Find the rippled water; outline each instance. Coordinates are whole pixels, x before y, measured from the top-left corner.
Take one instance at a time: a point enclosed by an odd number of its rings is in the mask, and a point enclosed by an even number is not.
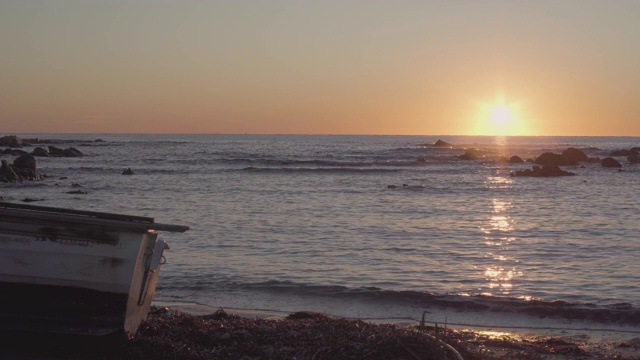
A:
[[[640,138],[548,137],[441,137],[454,148],[431,148],[438,137],[418,136],[87,135],[21,135],[19,136],[74,140],[58,147],[75,146],[87,155],[81,158],[38,158],[39,169],[50,177],[42,183],[0,184],[3,200],[16,202],[25,197],[45,199],[42,205],[153,216],[156,221],[189,225],[192,229],[184,234],[163,234],[171,246],[158,286],[156,300],[194,302],[211,306],[282,310],[319,310],[345,315],[382,317],[391,313],[397,316],[434,306],[516,311],[535,303],[550,311],[562,300],[575,312],[585,308],[601,313],[632,317],[640,324],[640,260],[640,165],[627,164],[622,157],[623,171],[603,168],[597,163],[565,168],[578,176],[553,178],[510,177],[511,172],[531,165],[494,162],[501,156],[519,155],[526,160],[547,151],[560,152],[570,146],[581,148],[591,157],[604,157],[612,150],[640,146]],[[477,161],[462,161],[457,158],[467,147],[479,148],[484,157]],[[88,195],[68,195],[72,183],[79,183]],[[135,176],[121,176],[122,170],[131,166]],[[91,142],[99,137],[106,142]]]

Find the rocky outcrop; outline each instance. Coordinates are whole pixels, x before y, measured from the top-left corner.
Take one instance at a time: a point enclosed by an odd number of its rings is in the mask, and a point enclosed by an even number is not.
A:
[[[535,166],[531,169],[516,171],[511,173],[511,176],[522,177],[547,177],[568,176],[572,176],[577,174],[571,172],[565,171],[561,169],[556,165],[546,164],[541,167],[539,166]]]
[[[7,160],[3,160],[1,161],[0,172],[0,182],[22,182],[22,178],[17,174],[13,166],[14,165],[9,164]]]
[[[11,182],[34,181],[44,180],[44,176],[37,171],[36,166],[36,161],[34,157],[30,155],[22,155],[14,160],[13,164],[11,164],[6,160],[2,160],[2,164],[0,167],[0,182]]]
[[[566,149],[562,152],[562,156],[569,160],[571,162],[575,164],[588,161],[588,156],[582,151],[576,148],[571,147]]]
[[[453,146],[453,145],[447,142],[443,141],[439,139],[431,146],[435,147],[450,148]]]
[[[18,137],[14,135],[9,135],[11,136],[6,136],[0,137],[0,146],[8,147],[13,148],[20,148],[26,146],[30,146],[30,140],[33,140],[31,139],[23,139]]]
[[[30,155],[21,155],[13,161],[13,166],[14,166],[21,169],[32,170],[36,170],[36,158]]]
[[[62,149],[51,145],[49,147],[48,145],[49,152],[49,156],[58,157],[80,157],[85,155],[82,152],[75,148],[74,147],[70,147],[66,149]]]
[[[510,163],[524,163],[524,160],[520,157],[516,155],[514,155],[507,161]]]
[[[541,165],[554,165],[558,166],[569,165],[574,165],[578,164],[573,162],[564,156],[562,155],[549,152],[546,152],[541,155],[535,159],[535,163]]]
[[[602,167],[611,168],[620,168],[622,167],[621,163],[612,157],[606,157],[608,158],[604,158],[601,163]]]
[[[55,157],[64,157],[64,150],[63,150],[52,145],[48,146],[49,155]]]

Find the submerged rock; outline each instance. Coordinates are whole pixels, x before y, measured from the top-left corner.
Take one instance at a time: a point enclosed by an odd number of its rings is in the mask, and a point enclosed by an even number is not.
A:
[[[561,169],[556,165],[546,164],[541,167],[539,166],[535,166],[531,169],[529,169],[512,172],[510,176],[533,177],[547,177],[568,176],[572,176],[577,174],[571,172],[565,171]]]

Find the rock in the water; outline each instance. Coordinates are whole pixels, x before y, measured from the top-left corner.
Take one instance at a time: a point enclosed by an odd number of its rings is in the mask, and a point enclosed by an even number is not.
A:
[[[80,151],[77,149],[73,147],[69,147],[71,148],[64,149],[63,152],[65,157],[82,157],[84,154]]]
[[[571,172],[565,171],[561,169],[556,165],[546,164],[541,167],[539,166],[535,166],[531,169],[529,169],[512,172],[511,176],[536,177],[547,177],[568,176],[572,176],[577,174]]]
[[[588,157],[583,151],[576,148],[571,147],[566,149],[562,152],[562,156],[563,156],[573,163],[586,162],[588,159]]]
[[[611,168],[621,168],[622,166],[620,162],[615,159],[611,157],[606,157],[608,158],[604,158],[601,163],[602,167]]]
[[[40,147],[36,147],[31,153],[32,156],[41,157],[49,157],[49,153],[44,148]]]
[[[10,164],[9,164],[7,160],[3,160],[1,161],[0,172],[0,182],[22,182],[22,178],[15,170],[14,166]]]
[[[516,155],[514,155],[507,161],[510,163],[524,163],[524,160],[520,157]]]
[[[472,148],[468,149],[466,149],[464,154],[458,156],[459,159],[464,160],[476,160],[481,157],[481,156],[477,150]]]
[[[68,191],[67,194],[88,194],[88,192],[80,190],[77,190],[73,191]]]
[[[443,141],[439,139],[439,140],[435,142],[432,146],[435,147],[442,147],[451,148],[453,145],[447,142]]]
[[[636,164],[640,163],[640,154],[633,152],[632,154],[627,157],[628,162],[632,164]]]
[[[562,155],[549,152],[545,152],[534,160],[536,164],[545,165],[554,165],[558,166],[569,165],[576,165],[576,164]]]
[[[36,170],[36,160],[34,156],[30,155],[21,155],[13,161],[13,166],[17,168],[32,170]]]
[[[26,139],[22,139],[14,135],[10,135],[12,136],[6,136],[0,137],[0,146],[15,148],[20,148],[24,146],[28,146],[30,145]]]
[[[615,150],[609,153],[609,156],[612,157],[626,157],[630,155],[631,155],[632,151],[631,150],[623,149],[621,150]]]
[[[132,172],[131,168],[128,168],[122,172],[122,175],[134,175],[133,170]]]
[[[59,157],[65,157],[64,150],[63,150],[52,145],[51,144],[48,148],[50,156]]]

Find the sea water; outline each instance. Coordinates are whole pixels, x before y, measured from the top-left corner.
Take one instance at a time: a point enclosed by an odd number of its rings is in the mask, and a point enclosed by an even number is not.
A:
[[[40,199],[40,205],[155,217],[156,222],[187,225],[192,228],[184,234],[160,233],[170,245],[154,299],[158,302],[251,310],[290,311],[306,310],[367,319],[419,319],[424,314],[433,321],[481,322],[507,326],[527,323],[529,318],[588,322],[597,328],[611,326],[640,328],[640,164],[630,164],[621,156],[622,170],[601,167],[599,162],[563,167],[577,176],[541,178],[511,176],[514,171],[532,168],[531,163],[511,164],[499,160],[514,155],[530,160],[546,151],[558,153],[569,147],[577,147],[593,158],[605,158],[611,151],[640,146],[640,137],[500,137],[398,136],[19,134],[23,138],[55,139],[58,147],[74,146],[86,155],[78,158],[37,158],[39,171],[49,176],[42,182],[0,185],[1,200],[17,203],[26,198]],[[479,150],[478,160],[462,160],[458,157],[469,148]],[[432,147],[438,138],[453,144],[449,148]],[[129,167],[135,175],[121,175]],[[88,194],[67,194],[76,189]],[[10,162],[15,156],[1,155]]]

